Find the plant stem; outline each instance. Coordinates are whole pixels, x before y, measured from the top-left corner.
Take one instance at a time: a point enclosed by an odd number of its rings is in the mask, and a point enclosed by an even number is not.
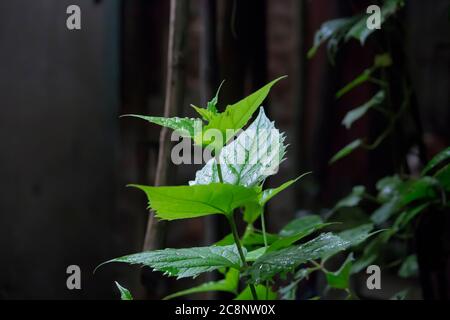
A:
[[[247,261],[245,260],[245,256],[243,252],[242,247],[238,233],[234,217],[234,212],[231,212],[227,217],[229,218],[228,219],[234,240],[244,267],[248,267]],[[258,300],[258,299],[255,288],[253,284],[249,284],[250,289],[254,300]]]
[[[219,179],[220,183],[223,183],[223,179],[221,167],[220,160],[220,152],[220,151],[216,153],[218,154],[215,154],[216,165]]]
[[[266,230],[264,214],[264,210],[261,214],[261,224],[263,236],[264,245],[267,249],[268,246],[268,242],[267,239]]]
[[[267,251],[268,244],[266,232],[265,220],[264,213],[264,209],[261,213],[261,224],[263,236],[264,245]],[[266,281],[265,286],[266,286],[265,295],[265,299],[268,300],[268,281]]]

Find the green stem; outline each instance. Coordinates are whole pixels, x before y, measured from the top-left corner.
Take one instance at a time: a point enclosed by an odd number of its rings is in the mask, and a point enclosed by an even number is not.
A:
[[[220,160],[220,150],[215,156],[217,170],[220,183],[223,183],[223,179],[221,167]]]
[[[266,230],[264,214],[264,212],[262,212],[261,215],[261,224],[263,236],[264,245],[266,248],[268,247],[268,243],[267,239]]]
[[[234,211],[227,215],[233,237],[240,257],[244,266],[244,267],[248,268],[248,264],[245,258],[245,256],[243,252],[242,247],[238,233],[234,217]],[[256,290],[253,284],[249,284],[250,289],[254,300],[258,300],[257,293],[256,295]]]
[[[267,251],[268,244],[266,232],[265,219],[264,215],[264,211],[262,211],[261,216],[261,224],[263,236],[264,245]],[[266,286],[265,295],[265,299],[268,300],[268,294],[269,288],[268,290],[269,281],[266,281],[265,286]]]

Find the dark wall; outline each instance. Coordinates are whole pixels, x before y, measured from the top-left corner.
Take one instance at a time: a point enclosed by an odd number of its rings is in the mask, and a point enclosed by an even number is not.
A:
[[[92,275],[93,268],[99,263],[130,250],[134,237],[121,236],[135,232],[137,216],[129,216],[131,223],[123,224],[123,213],[118,212],[116,195],[125,183],[117,175],[119,150],[118,127],[119,90],[119,1],[14,0],[0,2],[0,142],[2,149],[0,156],[0,298],[92,298],[111,297],[114,293],[112,280],[121,278],[120,274],[111,274],[107,268]],[[79,4],[82,12],[82,30],[70,32],[66,27],[66,7],[71,4]],[[82,273],[82,290],[69,291],[66,287],[66,267],[72,264],[80,265]]]

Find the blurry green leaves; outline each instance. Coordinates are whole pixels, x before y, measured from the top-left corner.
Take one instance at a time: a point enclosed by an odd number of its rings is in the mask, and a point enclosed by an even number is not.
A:
[[[128,289],[127,289],[123,287],[116,281],[115,283],[121,295],[121,300],[133,300],[133,298],[131,294]]]
[[[385,95],[384,91],[380,91],[376,94],[368,101],[361,106],[354,109],[353,109],[347,113],[342,122],[343,125],[348,129],[350,129],[353,123],[365,115],[369,109],[382,103],[385,97]]]
[[[348,31],[357,20],[354,16],[350,18],[344,18],[331,20],[326,22],[322,24],[319,30],[315,33],[313,47],[309,50],[307,54],[308,58],[312,58],[316,53],[319,47],[324,43],[328,41],[327,50],[330,61],[334,61],[334,57],[336,53],[339,43],[343,40],[345,36]]]
[[[207,185],[179,186],[156,187],[136,185],[131,185],[144,191],[148,197],[149,205],[160,219],[172,220],[179,219],[192,218],[214,214],[231,214],[233,210],[240,207],[244,207],[257,200],[257,193],[256,189],[236,185],[217,183]]]
[[[139,253],[121,257],[111,260],[105,263],[118,262],[148,266],[154,270],[163,272],[169,276],[174,276],[178,278],[195,277],[204,272],[208,272],[222,268],[228,268],[241,269],[241,261],[235,245],[228,246],[192,247],[194,248],[172,249],[170,248],[166,249]]]
[[[364,45],[368,37],[378,29],[370,28],[367,27],[367,21],[370,16],[371,15],[363,13],[352,17],[335,19],[324,22],[314,36],[314,40],[312,48],[308,51],[307,58],[312,58],[316,53],[318,49],[323,43],[327,42],[327,50],[328,56],[331,62],[334,63],[334,58],[341,42],[347,42],[351,39],[356,39],[363,45]],[[382,25],[401,8],[405,5],[403,0],[385,0],[380,11],[380,24]]]
[[[335,162],[338,160],[343,158],[351,153],[362,145],[363,145],[363,141],[361,139],[357,139],[355,140],[343,148],[339,151],[331,158],[330,163],[330,164]]]
[[[357,206],[361,201],[363,199],[365,192],[365,187],[363,186],[354,186],[351,193],[347,196],[341,199],[335,206],[333,210],[337,210],[341,208]]]
[[[378,29],[371,29],[367,27],[367,15],[363,15],[352,27],[348,32],[346,36],[346,40],[353,38],[359,41],[363,46],[366,40],[371,34]],[[404,4],[404,0],[385,0],[383,5],[381,8],[381,25],[391,16],[397,12]]]
[[[277,130],[272,122],[265,115],[263,108],[261,108],[258,116],[252,124],[233,141],[221,150],[219,157],[223,182],[250,187],[257,185],[267,177],[277,172],[278,168],[285,154],[284,135]],[[204,185],[219,181],[218,167],[216,158],[211,158],[202,169],[197,172],[194,181],[190,181],[190,185]]]
[[[375,56],[373,65],[369,68],[366,69],[353,80],[346,85],[336,93],[336,98],[340,98],[344,95],[360,85],[369,81],[373,80],[372,75],[373,77],[374,72],[381,68],[386,68],[392,66],[392,59],[389,53],[384,53]],[[374,96],[372,99],[376,99],[372,102],[373,105],[380,104],[384,98],[384,93],[377,92],[378,96]]]
[[[425,167],[422,171],[422,175],[424,175],[428,173],[438,166],[442,163],[449,160],[450,158],[450,146],[442,151],[432,158]]]
[[[417,256],[415,255],[411,255],[406,258],[405,259],[399,269],[398,274],[400,277],[405,278],[416,277],[418,274],[419,269],[418,265]]]

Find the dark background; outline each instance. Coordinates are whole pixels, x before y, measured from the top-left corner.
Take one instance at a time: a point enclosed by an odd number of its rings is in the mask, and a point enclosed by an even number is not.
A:
[[[159,128],[134,119],[118,119],[119,114],[132,113],[163,115],[169,11],[169,0],[79,0],[1,0],[0,5],[0,299],[76,299],[117,298],[113,280],[117,280],[137,294],[142,291],[139,269],[126,266],[106,266],[93,275],[93,269],[100,263],[111,258],[141,250],[147,218],[146,199],[139,192],[125,188],[126,183],[153,184],[158,147]],[[305,54],[312,43],[314,32],[325,20],[350,15],[369,5],[371,1],[329,0],[257,0],[247,1],[217,0],[217,56],[215,88],[222,79],[227,79],[219,106],[233,102],[272,79],[285,74],[290,76],[273,89],[266,107],[270,116],[287,135],[289,144],[288,159],[268,185],[275,185],[306,171],[314,171],[313,175],[293,189],[285,192],[269,206],[269,230],[276,230],[302,209],[318,213],[351,190],[354,184],[372,185],[380,176],[391,173],[382,151],[371,153],[359,151],[330,167],[327,160],[341,147],[358,136],[369,135],[378,124],[371,117],[359,122],[349,132],[340,125],[340,120],[349,109],[367,100],[375,90],[369,85],[362,86],[351,96],[336,102],[334,93],[372,63],[374,50],[369,44],[363,48],[356,42],[349,43],[339,56],[335,67],[330,66],[323,48],[313,60],[306,60]],[[450,132],[449,83],[450,37],[448,0],[409,0],[404,12],[406,37],[402,44],[408,51],[407,61],[416,91],[428,154],[433,154],[449,143]],[[193,116],[189,103],[200,104],[206,99],[200,94],[201,38],[206,29],[199,16],[206,0],[190,0],[185,62],[185,108],[180,116]],[[204,219],[171,223],[168,231],[168,246],[180,247],[204,244],[203,230],[207,227]],[[82,30],[70,32],[66,27],[66,7],[71,4],[80,5],[82,13]],[[72,264],[80,265],[82,272],[82,290],[67,290],[66,285],[66,267]],[[195,168],[191,166],[171,170],[169,181],[181,185],[194,176]]]

